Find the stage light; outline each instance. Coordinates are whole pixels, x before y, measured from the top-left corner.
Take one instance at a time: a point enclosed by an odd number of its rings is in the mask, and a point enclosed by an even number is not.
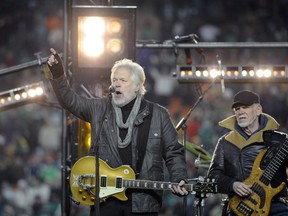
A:
[[[107,49],[110,55],[111,54],[122,54],[124,50],[124,44],[122,40],[117,39],[113,39],[109,41],[108,41],[107,45]]]
[[[116,61],[125,58],[135,60],[136,40],[136,32],[135,28],[136,18],[136,7],[134,6],[86,6],[73,6],[72,41],[72,51],[73,71],[73,75],[76,81],[88,81],[97,79],[106,78],[110,75],[111,68]]]
[[[110,34],[118,34],[123,33],[124,29],[123,24],[122,26],[122,21],[119,19],[112,19],[108,24],[108,29],[107,29]]]
[[[29,103],[37,102],[44,99],[45,97],[44,86],[43,82],[39,82],[13,89],[0,93],[0,111],[2,111],[13,108]]]
[[[214,81],[220,81],[223,77],[226,82],[283,82],[288,82],[288,67],[283,65],[284,66],[270,66],[262,65],[264,66],[259,65],[255,66],[222,66],[221,71],[220,71],[219,67],[211,65],[191,66],[186,65],[182,66],[177,66],[177,73],[176,75],[178,82],[192,82],[190,83],[197,82],[211,82],[214,78]]]

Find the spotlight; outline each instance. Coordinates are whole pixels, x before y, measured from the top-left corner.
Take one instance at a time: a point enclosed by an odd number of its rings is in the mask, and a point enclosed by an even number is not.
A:
[[[123,7],[117,6],[107,7],[109,6],[73,6],[72,43],[72,47],[73,75],[76,81],[86,81],[105,78],[110,74],[110,70],[114,63],[120,59],[127,58],[135,60],[136,40],[136,33],[135,29],[136,17],[136,7],[132,6]]]
[[[44,99],[45,97],[44,86],[43,82],[40,82],[32,84],[13,89],[0,93],[0,111],[2,111],[18,107],[19,106],[29,103],[37,102]]]
[[[178,82],[210,82],[215,78],[217,82],[221,80],[216,78],[224,77],[225,82],[284,82],[288,82],[288,67],[284,65],[282,66],[269,66],[265,65],[261,66],[262,65],[252,66],[223,66],[221,71],[219,71],[219,67],[211,65],[207,65],[193,66],[186,65],[182,66],[177,66],[177,75],[176,75]]]

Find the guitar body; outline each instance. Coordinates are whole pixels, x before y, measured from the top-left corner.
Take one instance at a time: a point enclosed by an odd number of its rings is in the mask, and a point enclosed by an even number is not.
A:
[[[86,156],[79,159],[74,165],[71,170],[70,181],[70,186],[72,194],[80,203],[87,205],[94,205],[95,195],[95,179],[95,157],[91,156]],[[113,168],[109,167],[107,163],[99,158],[99,176],[103,177],[107,176],[105,184],[105,188],[101,186],[101,181],[99,180],[100,184],[99,195],[101,201],[103,201],[108,197],[112,196],[122,201],[126,201],[128,199],[125,193],[126,188],[120,187],[120,188],[116,185],[117,183],[116,179],[119,177],[132,180],[135,179],[135,174],[132,168],[124,165],[117,168]],[[82,178],[86,175],[87,177]]]
[[[104,201],[108,198],[112,196],[122,201],[126,201],[128,199],[125,193],[127,188],[141,189],[164,190],[170,190],[173,185],[177,186],[178,183],[144,180],[140,179],[136,180],[134,170],[130,166],[124,165],[117,168],[110,168],[108,164],[99,158],[99,194],[100,202]],[[86,156],[79,159],[73,166],[71,170],[70,177],[70,187],[73,197],[78,201],[83,204],[88,205],[94,205],[96,195],[95,184],[96,186],[95,177],[96,170],[95,167],[95,156]],[[194,184],[185,184],[183,187],[188,191],[194,191],[202,194],[211,193],[217,193],[217,183],[213,180],[208,179],[204,179]]]
[[[263,150],[265,151],[260,152],[255,161],[253,165],[253,170],[252,168],[251,175],[243,182],[248,185],[252,185],[251,189],[253,191],[249,196],[245,197],[241,197],[236,195],[230,199],[229,203],[230,207],[234,213],[238,216],[261,216],[268,215],[270,210],[271,202],[272,198],[278,193],[282,190],[286,183],[279,184],[281,185],[273,189],[271,186],[269,181],[268,185],[262,182],[261,178],[263,175],[264,171],[260,169],[260,164],[263,157],[267,150]]]

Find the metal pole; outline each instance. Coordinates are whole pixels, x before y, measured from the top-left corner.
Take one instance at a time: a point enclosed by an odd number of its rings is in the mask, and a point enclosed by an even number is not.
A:
[[[61,160],[62,168],[62,182],[61,180],[62,188],[61,213],[62,216],[69,216],[71,212],[71,203],[69,191],[69,176],[70,164],[68,164],[68,160],[70,152],[69,144],[69,140],[67,138],[67,130],[71,130],[71,127],[68,127],[67,124],[68,118],[68,114],[66,110],[62,109],[62,119],[63,123],[62,128],[62,143],[63,141],[62,148]],[[63,52],[63,61],[64,67],[68,69],[68,59],[69,37],[69,33],[70,29],[69,26],[69,22],[71,7],[71,0],[65,0],[64,3],[63,7],[64,14],[63,12],[64,26],[64,30],[63,45],[64,43]]]
[[[136,48],[143,49],[147,48],[152,49],[173,49],[176,47],[180,49],[191,48],[221,48],[232,49],[257,48],[255,49],[264,48],[284,49],[288,48],[288,42],[262,42],[264,43],[258,42],[235,42],[231,43],[225,42],[200,42],[196,44],[194,43],[181,43],[175,44],[167,42],[159,43],[154,43],[136,42]],[[26,69],[32,67],[41,65],[47,61],[48,57],[40,58],[37,60],[32,61],[22,64],[14,66],[8,68],[0,69],[0,76],[15,72]],[[64,49],[64,53],[66,56],[64,56],[64,60],[65,66],[67,63],[67,57],[68,50],[67,46],[68,40],[68,33],[66,30],[64,33],[65,38]],[[62,54],[59,55],[62,56]]]
[[[196,44],[194,43],[176,43],[168,40],[161,43],[155,43],[151,42],[149,43],[141,42],[137,42],[135,47],[139,48],[164,49],[162,48],[169,49],[174,49],[175,47],[180,48],[210,48],[228,48],[230,49],[237,48],[241,49],[246,48],[278,48],[276,49],[283,48],[288,48],[288,43],[286,42],[200,42]]]
[[[23,70],[29,68],[37,66],[40,66],[47,61],[48,58],[47,57],[45,58],[38,58],[38,60],[34,60],[29,62],[14,66],[7,68],[1,69],[0,72],[0,76],[5,75]]]

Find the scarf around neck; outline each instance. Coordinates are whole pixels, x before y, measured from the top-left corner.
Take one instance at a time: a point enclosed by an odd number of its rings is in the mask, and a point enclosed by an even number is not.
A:
[[[112,104],[116,114],[117,133],[118,141],[118,146],[119,148],[123,148],[127,147],[130,143],[132,139],[132,130],[135,119],[139,111],[142,97],[141,95],[138,95],[132,109],[126,122],[124,124],[123,120],[121,108],[119,107],[112,101]],[[128,127],[128,131],[126,136],[124,140],[122,141],[119,134],[119,128],[123,129],[127,129]]]

